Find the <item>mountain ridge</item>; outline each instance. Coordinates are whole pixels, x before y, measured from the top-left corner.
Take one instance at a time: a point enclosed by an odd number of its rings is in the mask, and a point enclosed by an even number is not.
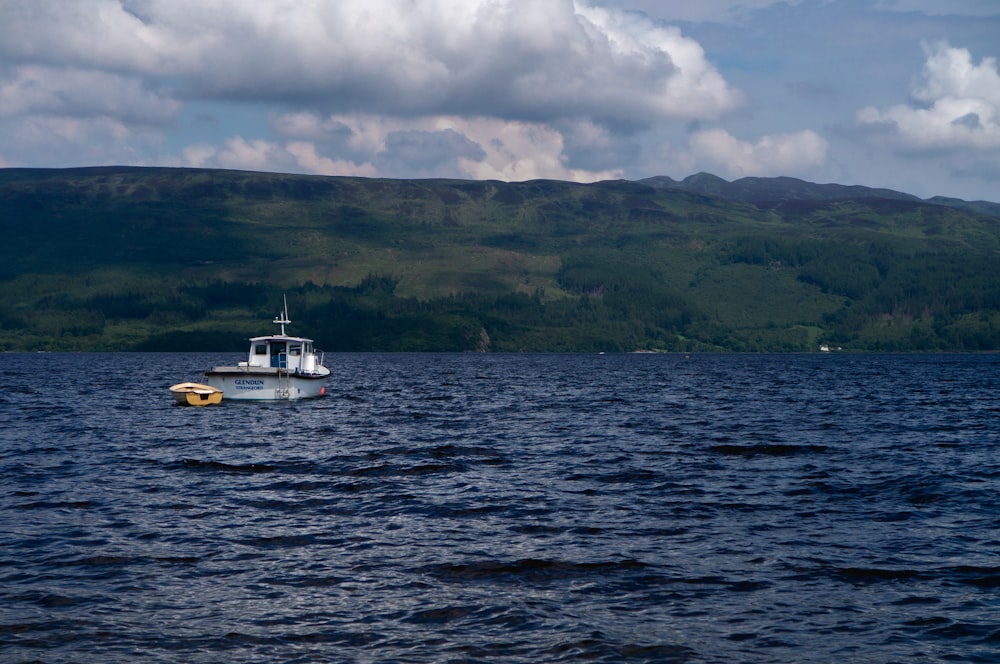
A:
[[[938,196],[922,199],[914,195],[885,188],[874,188],[861,185],[845,185],[834,183],[821,184],[786,176],[768,177],[746,177],[731,181],[703,172],[688,176],[682,180],[675,180],[667,176],[656,176],[635,181],[668,190],[714,195],[731,200],[760,203],[787,200],[837,200],[855,198],[878,198],[913,201],[950,206],[993,214],[1000,214],[1000,203],[982,200],[968,201],[953,197]]]
[[[763,202],[787,200],[838,200],[854,198],[880,198],[937,204],[1000,215],[1000,202],[981,200],[970,201],[956,197],[937,195],[922,199],[915,195],[893,189],[834,183],[817,183],[789,176],[748,176],[729,181],[711,173],[699,172],[678,180],[665,175],[654,176],[632,180],[622,179],[584,183],[542,178],[520,181],[486,180],[472,180],[461,178],[385,178],[362,176],[329,176],[323,175],[249,171],[238,169],[208,169],[187,167],[107,165],[57,168],[7,167],[0,168],[0,178],[62,173],[67,174],[97,175],[117,173],[154,172],[191,172],[206,171],[244,173],[281,176],[327,178],[325,177],[370,180],[391,180],[421,182],[490,182],[514,185],[532,182],[563,182],[568,184],[595,185],[612,182],[629,182],[661,189],[705,195],[746,202]]]
[[[328,350],[666,350],[807,351],[825,344],[852,350],[1000,350],[1000,210],[953,199],[929,200],[888,190],[816,184],[790,178],[745,178],[731,183],[705,173],[678,182],[665,178],[578,183],[549,180],[515,182],[438,179],[404,180],[159,167],[89,167],[70,169],[0,169],[0,286],[0,350],[241,349],[240,339],[258,333],[285,292],[301,326]]]

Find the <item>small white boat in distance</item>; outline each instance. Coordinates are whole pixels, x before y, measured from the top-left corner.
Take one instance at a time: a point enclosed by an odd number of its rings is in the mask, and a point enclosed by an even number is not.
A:
[[[285,301],[283,312],[272,322],[281,326],[279,334],[251,338],[248,359],[235,366],[216,366],[202,374],[204,383],[225,393],[225,400],[256,400],[260,401],[291,400],[319,397],[325,395],[325,382],[331,371],[323,363],[323,357],[317,355],[311,339],[286,335],[285,325],[290,324]]]
[[[178,404],[194,406],[203,406],[215,404],[219,404],[223,397],[223,391],[212,386],[190,382],[185,382],[171,386],[170,390]]]

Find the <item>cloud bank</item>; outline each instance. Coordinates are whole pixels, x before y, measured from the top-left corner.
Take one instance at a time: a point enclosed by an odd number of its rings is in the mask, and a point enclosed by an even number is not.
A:
[[[739,140],[720,128],[693,133],[690,140],[693,160],[708,170],[737,178],[747,176],[777,176],[799,171],[822,164],[826,159],[828,142],[812,130],[766,136],[755,142]]]
[[[942,15],[927,0],[866,0],[833,3],[816,0],[710,0],[686,4],[639,0],[4,0],[0,4],[0,166],[57,166],[108,164],[196,166],[383,177],[446,177],[517,180],[547,178],[581,181],[666,174],[679,178],[704,169],[726,176],[787,175],[900,188],[930,195],[943,178],[955,189],[995,192],[1000,172],[1000,97],[996,59],[989,57],[1000,23],[995,3],[955,0]],[[912,59],[921,44],[913,37],[967,39],[959,48],[938,42],[926,46],[923,71]]]
[[[403,117],[454,114],[531,121],[586,117],[611,125],[643,126],[665,119],[716,116],[738,106],[741,97],[706,60],[701,48],[675,28],[660,26],[639,15],[575,4],[568,0],[525,3],[490,0],[367,0],[363,2],[316,2],[244,0],[78,0],[69,4],[47,0],[9,0],[0,32],[0,55],[16,68],[7,85],[36,86],[40,97],[57,89],[75,100],[80,93],[64,87],[67,74],[105,77],[96,87],[112,96],[134,94],[136,80],[155,83],[147,95],[186,100],[279,102],[327,109],[336,112],[367,112]],[[33,107],[41,112],[52,108],[41,103]],[[149,121],[163,121],[162,114],[153,114]]]
[[[899,150],[909,152],[948,152],[969,150],[991,152],[1000,148],[1000,76],[995,58],[984,58],[978,65],[973,63],[970,51],[940,43],[927,48],[927,56],[922,79],[911,91],[915,104],[899,104],[883,110],[868,106],[857,113],[858,125],[880,132]]]
[[[45,0],[7,0],[0,25],[0,117],[20,135],[27,136],[25,123],[75,126],[81,141],[118,121],[132,141],[149,143],[151,135],[136,128],[168,130],[181,121],[184,107],[255,103],[281,109],[271,121],[278,135],[266,139],[233,133],[222,145],[190,144],[167,161],[250,168],[294,168],[320,172],[401,174],[457,172],[472,177],[559,177],[593,179],[620,173],[620,166],[593,170],[566,165],[569,152],[586,152],[585,137],[630,136],[665,122],[717,118],[742,105],[743,98],[708,61],[701,47],[676,29],[636,14],[560,0],[527,3],[501,0],[367,0],[363,2],[300,2],[296,0],[85,0],[68,3]],[[315,135],[297,136],[288,118],[308,118]],[[12,161],[31,144],[17,140],[3,149]],[[339,143],[348,153],[328,152]]]

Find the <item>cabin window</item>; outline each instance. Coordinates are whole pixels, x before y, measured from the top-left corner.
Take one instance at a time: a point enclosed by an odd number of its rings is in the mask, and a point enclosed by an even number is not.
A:
[[[255,344],[254,351],[255,355],[267,355],[267,348],[266,344]]]
[[[283,342],[272,342],[271,347],[271,367],[284,368],[286,367],[286,344]]]
[[[301,346],[297,345],[293,345],[289,347],[289,355],[294,356],[299,356],[301,353]]]

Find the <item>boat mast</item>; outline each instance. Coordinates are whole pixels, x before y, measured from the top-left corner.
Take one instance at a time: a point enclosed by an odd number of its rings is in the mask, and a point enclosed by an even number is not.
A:
[[[273,323],[281,325],[281,330],[280,332],[281,336],[286,336],[284,325],[292,323],[288,318],[287,301],[287,296],[283,296],[283,311],[274,319]]]

